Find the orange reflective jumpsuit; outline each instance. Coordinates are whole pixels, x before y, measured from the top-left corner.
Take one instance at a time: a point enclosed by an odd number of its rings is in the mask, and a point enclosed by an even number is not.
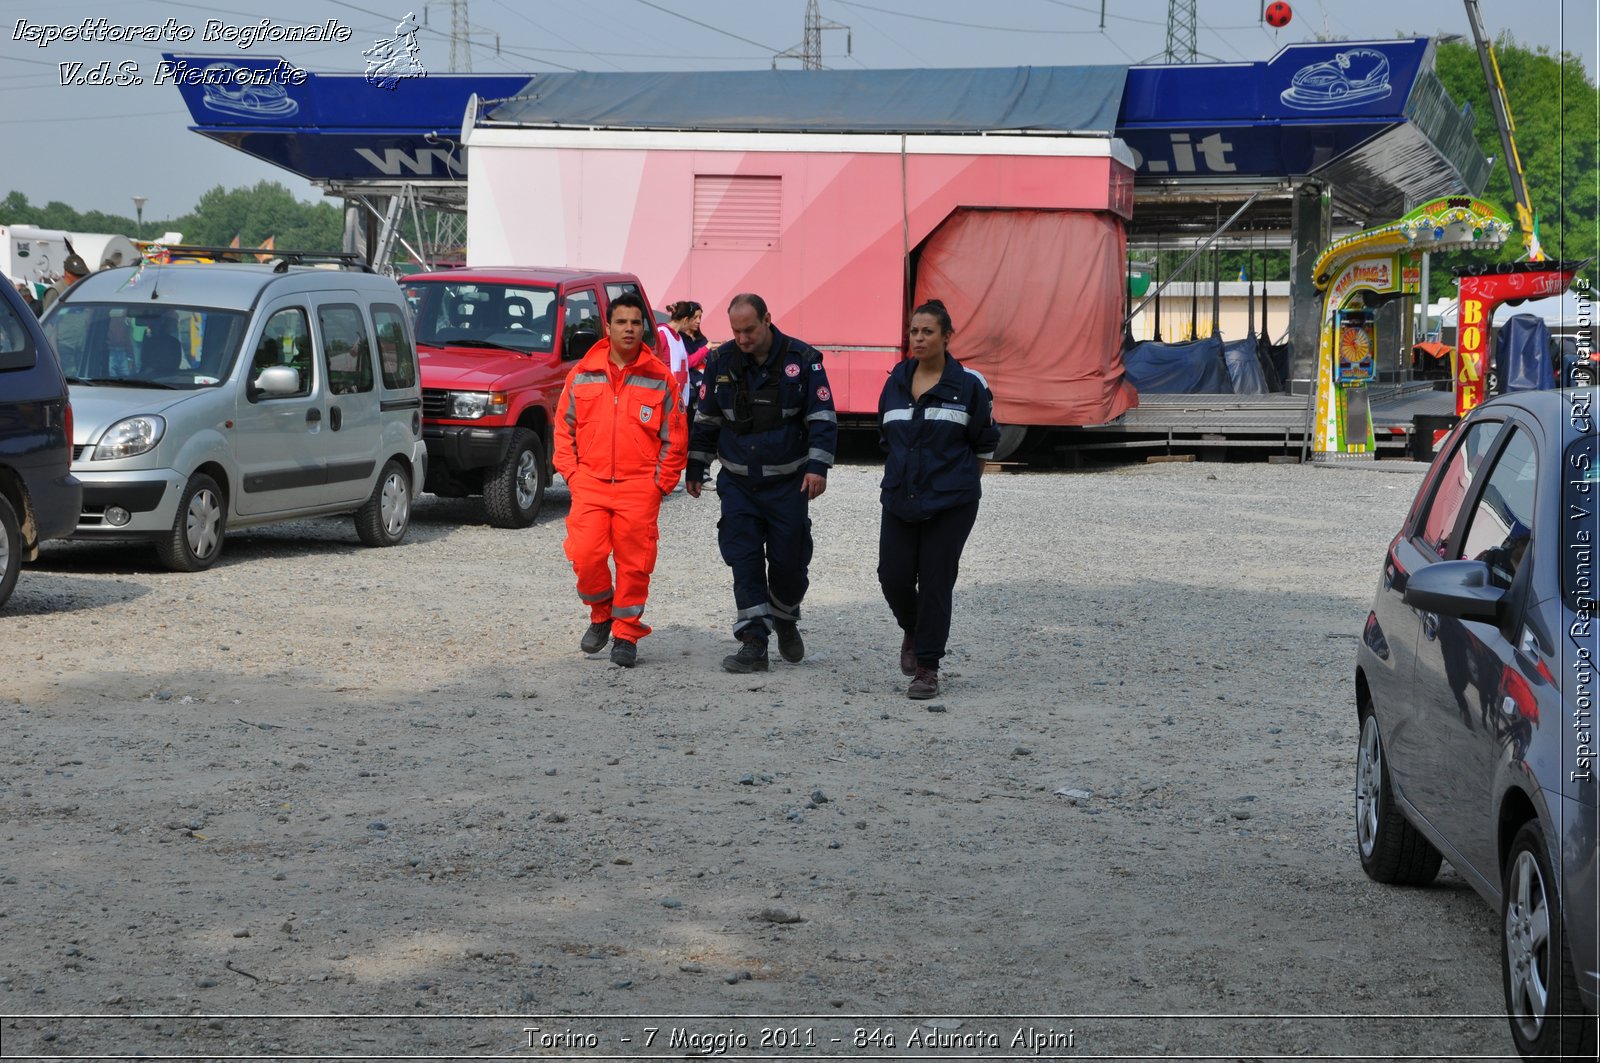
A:
[[[572,492],[564,550],[574,566],[579,596],[590,607],[592,624],[613,620],[612,637],[636,642],[651,631],[641,620],[657,555],[659,505],[677,483],[687,461],[687,423],[677,386],[670,372],[649,346],[643,346],[632,364],[617,367],[612,361],[610,340],[603,338],[576,364],[568,376],[556,409],[554,464]],[[616,571],[614,586],[611,571],[613,557]]]

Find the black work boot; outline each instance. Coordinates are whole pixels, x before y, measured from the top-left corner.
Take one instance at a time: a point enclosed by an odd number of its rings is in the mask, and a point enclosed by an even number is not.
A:
[[[743,637],[740,649],[736,654],[725,657],[722,662],[722,667],[728,672],[740,674],[769,671],[769,663],[766,644],[764,640],[752,637]]]
[[[805,647],[796,622],[777,620],[775,626],[779,650],[784,660],[791,663],[799,663],[805,657]]]
[[[613,642],[611,647],[610,658],[612,662],[625,668],[633,668],[637,658],[637,644],[633,641],[618,637]]]
[[[605,648],[611,637],[612,621],[608,620],[602,623],[592,623],[584,634],[580,643],[580,648],[584,654],[594,654]]]

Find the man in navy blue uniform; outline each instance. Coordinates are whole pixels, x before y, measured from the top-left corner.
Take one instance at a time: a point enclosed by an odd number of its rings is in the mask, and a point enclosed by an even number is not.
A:
[[[722,556],[733,572],[736,613],[734,631],[741,644],[737,653],[724,658],[723,668],[736,674],[768,670],[767,641],[775,631],[782,657],[793,664],[803,659],[805,650],[797,625],[807,587],[812,545],[808,505],[826,489],[826,475],[835,458],[838,420],[819,351],[777,329],[761,296],[743,292],[730,301],[729,320],[734,339],[721,345],[707,361],[691,433],[685,490],[698,499],[712,459],[722,462],[716,485],[723,509],[717,532]]]

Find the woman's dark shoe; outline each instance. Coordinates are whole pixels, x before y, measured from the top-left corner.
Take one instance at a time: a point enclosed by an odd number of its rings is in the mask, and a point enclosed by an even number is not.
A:
[[[932,669],[919,666],[915,668],[914,677],[908,687],[907,697],[916,700],[926,700],[937,696],[939,692],[938,673],[937,669]]]
[[[904,676],[914,676],[917,671],[917,665],[913,647],[913,638],[912,634],[906,634],[903,639],[900,651],[900,667]]]

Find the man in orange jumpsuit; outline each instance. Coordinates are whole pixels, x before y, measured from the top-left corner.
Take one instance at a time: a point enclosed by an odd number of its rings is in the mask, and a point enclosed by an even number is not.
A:
[[[571,496],[565,551],[576,571],[578,596],[590,607],[591,623],[579,646],[586,653],[597,653],[611,640],[611,661],[626,668],[635,665],[638,640],[651,631],[641,620],[657,555],[660,503],[675,487],[687,461],[687,425],[679,391],[668,368],[645,343],[647,311],[641,297],[628,292],[611,301],[607,310],[607,336],[595,344],[570,371],[556,409],[554,465],[569,485]],[[617,572],[613,586],[611,560]]]

